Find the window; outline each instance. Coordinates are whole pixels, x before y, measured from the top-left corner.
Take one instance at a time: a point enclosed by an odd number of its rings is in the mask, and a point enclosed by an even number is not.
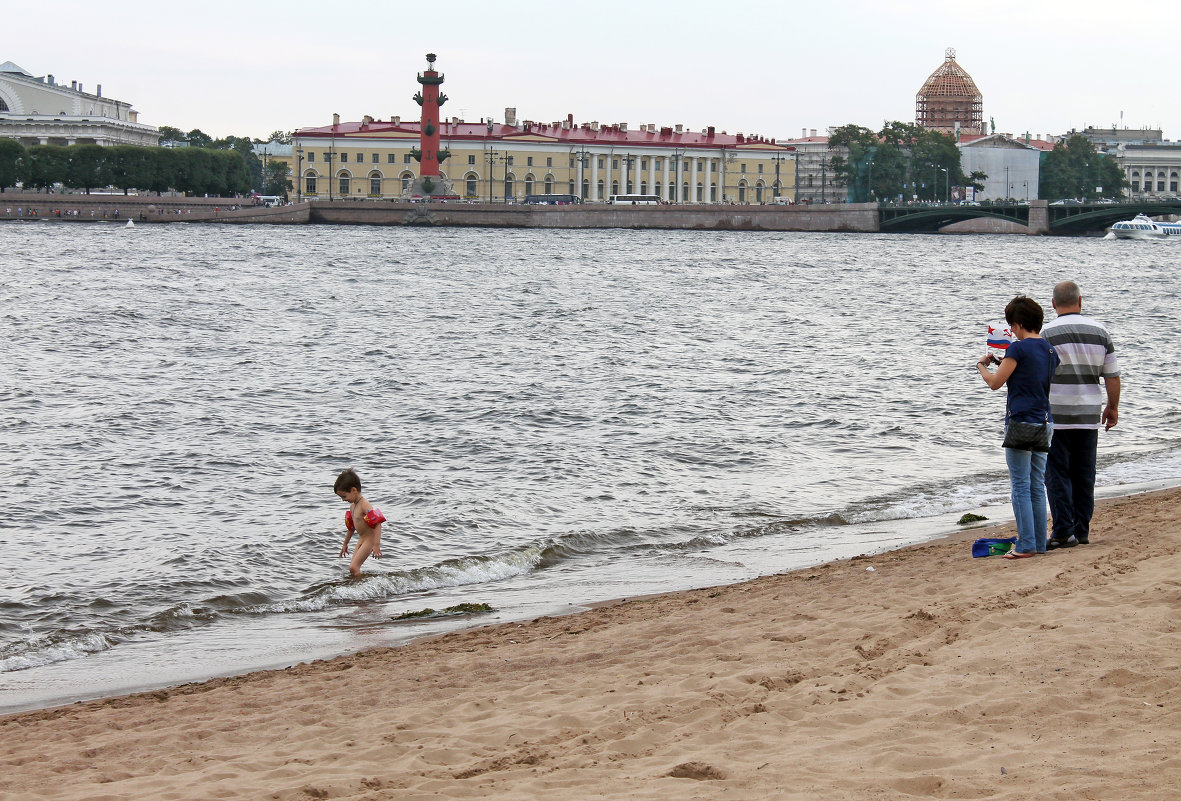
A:
[[[473,173],[469,173],[465,179],[465,192],[467,197],[473,198],[478,196],[477,176]],[[474,157],[470,157],[469,158],[474,159]]]
[[[317,194],[317,180],[315,176],[310,175],[305,177],[305,194],[309,194],[313,195]]]
[[[315,160],[315,153],[310,151],[308,153],[308,159],[306,159],[310,162],[314,162]]]
[[[569,180],[569,194],[574,195],[576,194],[576,182],[573,180]]]
[[[644,170],[648,170],[648,159],[646,158],[641,159],[640,169]]]
[[[468,162],[466,162],[470,165],[474,165],[475,163],[475,155],[469,155],[468,158]]]
[[[347,151],[340,154],[340,163],[348,163],[349,160]]]
[[[655,169],[663,169],[663,159],[657,157],[654,164]]]
[[[575,159],[572,155],[569,160],[569,168],[572,169],[575,167]]]
[[[552,167],[553,165],[553,158],[551,157],[547,157],[546,162],[547,160],[547,167]]]
[[[350,176],[346,173],[342,173],[339,177],[338,193],[342,196],[347,196],[350,191]]]
[[[739,184],[738,189],[738,203],[746,203],[747,188],[745,184]]]
[[[509,156],[508,155],[507,160],[506,165],[510,166],[514,165],[514,156]]]
[[[524,190],[526,195],[534,194],[533,188],[534,182],[534,177],[530,174],[525,177],[524,182]]]
[[[380,162],[380,157],[378,153],[373,153],[372,155],[371,162],[375,164]]]
[[[504,193],[506,200],[509,198],[514,197],[514,179],[511,175],[504,178]]]
[[[619,167],[619,160],[618,158],[614,158],[613,160],[612,158],[612,169],[618,169]],[[618,192],[613,192],[613,194],[618,194]]]
[[[403,154],[403,164],[410,164],[412,161],[412,157],[410,153]]]
[[[363,164],[364,162],[364,154],[362,153],[357,153],[356,156],[356,163]]]
[[[402,192],[407,192],[410,190],[413,180],[413,175],[408,172],[404,172],[401,177],[402,188]]]
[[[605,167],[605,158],[603,157],[599,157],[598,160],[598,168],[600,168],[601,169]]]
[[[325,162],[330,163],[332,162],[334,153],[328,152],[323,154],[324,160]]]
[[[545,194],[553,194],[553,180],[552,176],[547,176],[544,184],[545,190]]]
[[[396,154],[390,152],[387,156],[387,164],[396,164]]]
[[[747,167],[746,163],[741,163],[741,172],[744,173],[747,171]]]
[[[527,166],[533,167],[533,157],[527,157]],[[531,194],[527,190],[526,194]]]
[[[380,196],[382,193],[382,188],[381,184],[382,178],[381,174],[375,171],[370,173],[369,178],[370,183],[369,194],[372,196]]]
[[[648,194],[648,186],[646,181],[641,181],[640,186],[640,194]]]
[[[757,168],[757,172],[761,175],[764,171],[764,164],[760,163]]]
[[[619,187],[619,183],[617,180],[612,182],[611,189],[611,194],[616,195],[620,194]]]

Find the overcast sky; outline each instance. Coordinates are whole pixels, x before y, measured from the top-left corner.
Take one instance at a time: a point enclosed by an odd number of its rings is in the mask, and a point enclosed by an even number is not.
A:
[[[213,136],[266,137],[271,131],[328,125],[334,112],[347,122],[364,116],[418,118],[415,75],[426,67],[425,52],[438,53],[437,68],[445,74],[446,116],[503,121],[505,107],[516,107],[519,118],[552,123],[572,113],[577,121],[678,124],[781,138],[798,137],[803,129],[855,123],[877,130],[886,120],[914,121],[916,92],[954,46],[959,64],[972,75],[984,98],[984,113],[1002,133],[1058,133],[1095,126],[1163,127],[1167,139],[1181,139],[1181,108],[1169,89],[1181,76],[1181,62],[1170,26],[1156,23],[1176,16],[1178,4],[1143,0],[1125,7],[1088,0],[944,2],[925,0],[798,2],[794,0],[599,0],[593,4],[559,0],[438,0],[420,3],[397,0],[139,2],[1,0],[0,61],[11,60],[35,76],[51,74],[60,82],[80,81],[88,92],[101,83],[104,95],[130,102],[147,125],[200,129]]]

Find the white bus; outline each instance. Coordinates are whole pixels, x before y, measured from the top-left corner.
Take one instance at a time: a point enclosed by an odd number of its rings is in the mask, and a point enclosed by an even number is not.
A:
[[[658,205],[663,202],[659,195],[625,194],[611,195],[608,200],[608,204],[621,205]]]

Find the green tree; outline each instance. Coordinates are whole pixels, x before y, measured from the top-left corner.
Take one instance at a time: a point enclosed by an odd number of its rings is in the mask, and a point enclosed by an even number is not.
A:
[[[292,144],[292,132],[290,131],[275,130],[271,133],[266,141],[269,142],[276,142],[281,144],[290,145]]]
[[[212,169],[216,178],[216,184],[218,188],[214,190],[219,194],[244,194],[250,191],[252,184],[250,172],[247,165],[247,161],[238,150],[221,150],[213,153]]]
[[[127,193],[131,189],[146,189],[152,184],[155,167],[154,149],[128,145],[107,148],[112,161],[111,172],[111,184]]]
[[[69,158],[65,147],[46,145],[35,145],[28,148],[23,159],[22,179],[25,187],[39,189],[52,187],[58,183],[65,183]]]
[[[25,150],[19,142],[13,139],[0,138],[0,193],[7,187],[14,186],[21,176],[22,162]]]
[[[867,128],[853,124],[848,124],[835,129],[829,137],[829,148],[844,148],[849,156],[835,155],[830,158],[830,166],[838,180],[843,180],[848,187],[850,200],[862,201],[870,195],[867,164],[876,150],[878,143],[877,136]]]
[[[217,194],[217,189],[221,182],[214,174],[212,159],[213,152],[199,147],[190,147],[180,151],[182,158],[181,162],[183,166],[181,171],[179,184],[176,188],[185,192],[191,192],[198,195],[211,194]]]
[[[185,134],[185,140],[189,142],[191,147],[203,148],[208,147],[212,144],[213,140],[210,136],[199,129],[194,129]]]
[[[188,141],[185,133],[179,129],[171,126],[160,126],[158,130],[160,135],[160,142],[173,142],[180,143]]]
[[[289,167],[285,162],[278,160],[272,160],[267,164],[264,176],[262,194],[286,197],[293,187],[288,177]]]
[[[1060,142],[1047,154],[1041,166],[1039,196],[1048,200],[1058,200],[1068,198],[1122,197],[1127,183],[1126,177],[1115,161],[1098,152],[1090,141],[1080,135],[1074,135],[1065,142]]]
[[[908,123],[895,121],[886,123],[877,134],[858,125],[846,125],[835,130],[829,141],[830,147],[845,148],[849,157],[838,155],[831,157],[830,166],[837,175],[845,180],[849,188],[849,199],[855,202],[896,199],[943,200],[949,185],[972,185],[982,189],[985,176],[979,172],[969,176],[963,174],[959,150],[953,138],[943,133]]]
[[[159,194],[174,186],[177,172],[176,165],[178,158],[176,149],[168,148],[151,148],[148,159],[150,164],[148,181],[144,188]]]
[[[91,189],[108,186],[111,182],[110,162],[107,157],[108,148],[98,145],[87,144],[68,147],[69,155],[66,177],[64,183],[70,187],[84,189],[88,195]]]

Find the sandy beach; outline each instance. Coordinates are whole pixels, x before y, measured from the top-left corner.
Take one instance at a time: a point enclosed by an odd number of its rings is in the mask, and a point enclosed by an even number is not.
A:
[[[938,542],[734,585],[622,602],[575,615],[479,628],[403,647],[153,692],[0,718],[0,799],[827,799],[960,798],[983,799],[1164,799],[1181,787],[1181,636],[1181,489],[1105,501],[1096,514],[1091,544],[1021,561],[970,558],[969,542],[994,531],[977,529]]]

